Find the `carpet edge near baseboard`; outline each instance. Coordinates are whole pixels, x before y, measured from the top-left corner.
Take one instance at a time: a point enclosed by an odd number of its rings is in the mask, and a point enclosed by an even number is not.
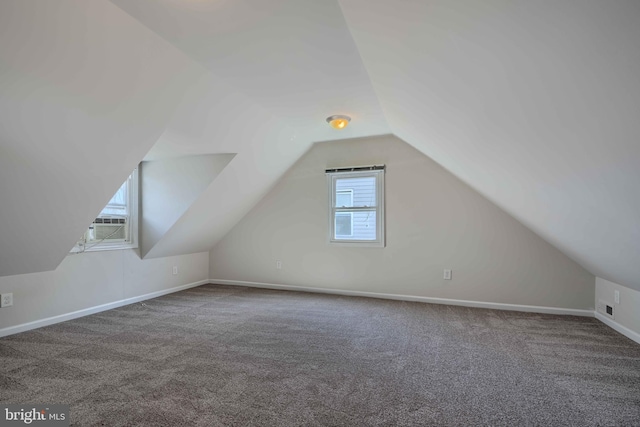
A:
[[[298,291],[339,295],[365,297],[406,301],[480,308],[548,314],[569,315],[587,317],[594,317],[594,310],[536,306],[487,302],[428,297],[398,294],[392,294],[338,289],[322,288],[255,282],[233,280],[217,279],[210,279],[209,283],[214,284],[283,290]]]
[[[595,312],[595,318],[616,331],[639,344],[640,344],[640,334],[601,314],[602,313]]]
[[[0,337],[7,336],[54,324],[59,323],[127,305],[146,300],[188,289],[210,283],[210,279],[198,281],[134,297],[124,299],[67,313],[16,325],[7,327],[0,329]]]

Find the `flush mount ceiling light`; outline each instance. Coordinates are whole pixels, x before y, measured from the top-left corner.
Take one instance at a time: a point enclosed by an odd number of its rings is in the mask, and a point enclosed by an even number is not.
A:
[[[345,128],[349,123],[351,119],[349,116],[343,115],[333,115],[329,117],[325,120],[335,129],[336,129],[340,130]]]

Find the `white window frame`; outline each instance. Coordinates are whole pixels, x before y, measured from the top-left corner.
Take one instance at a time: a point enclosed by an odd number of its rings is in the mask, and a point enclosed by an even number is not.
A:
[[[385,245],[384,192],[384,181],[385,169],[352,171],[359,168],[347,168],[351,171],[335,170],[326,170],[329,195],[329,219],[328,217],[329,228],[328,243],[331,245],[354,247],[384,247]],[[353,178],[364,178],[366,177],[372,177],[376,178],[376,206],[366,207],[336,207],[336,182],[338,179]],[[376,215],[376,240],[363,240],[345,239],[337,238],[335,232],[335,217],[336,213],[345,212],[353,213],[355,211],[375,211]]]
[[[124,241],[103,241],[95,242],[86,240],[89,233],[89,226],[83,235],[82,239],[78,241],[71,251],[72,254],[87,252],[91,252],[112,250],[133,249],[138,248],[138,223],[139,201],[139,174],[137,167],[123,184],[127,184],[127,224],[126,222],[128,240]],[[109,215],[99,215],[98,218],[104,218],[109,217]],[[113,215],[113,217],[121,217],[118,215]]]

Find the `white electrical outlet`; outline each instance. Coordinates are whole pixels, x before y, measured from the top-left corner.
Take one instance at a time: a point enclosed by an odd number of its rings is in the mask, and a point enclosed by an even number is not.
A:
[[[282,261],[280,260],[276,260],[276,269],[282,269]]]
[[[446,280],[451,280],[452,278],[452,270],[450,269],[444,269],[444,273],[443,278]]]
[[[177,266],[173,266],[173,275],[177,275],[178,273],[178,268]]]
[[[615,290],[614,293],[614,301],[616,304],[620,304],[620,294],[618,290]]]
[[[0,307],[6,307],[13,306],[13,294],[11,293],[6,293],[1,295],[0,300]]]

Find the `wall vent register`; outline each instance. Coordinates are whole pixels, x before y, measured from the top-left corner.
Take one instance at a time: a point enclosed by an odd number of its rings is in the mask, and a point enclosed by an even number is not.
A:
[[[597,308],[597,311],[602,314],[612,319],[615,319],[613,305],[605,301],[601,300],[599,300]]]

